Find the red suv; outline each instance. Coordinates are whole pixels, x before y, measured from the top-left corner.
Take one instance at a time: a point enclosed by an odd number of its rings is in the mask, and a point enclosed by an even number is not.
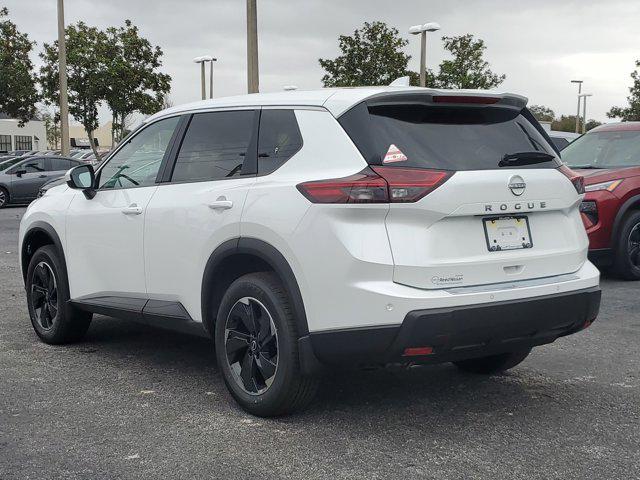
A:
[[[584,176],[586,194],[581,206],[582,217],[590,240],[589,255],[593,262],[603,267],[612,267],[617,274],[626,279],[633,280],[640,280],[640,122],[623,122],[603,125],[592,130],[575,141],[562,150],[562,159],[570,167]]]

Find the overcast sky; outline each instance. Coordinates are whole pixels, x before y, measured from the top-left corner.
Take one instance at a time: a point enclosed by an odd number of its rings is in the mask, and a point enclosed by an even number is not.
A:
[[[549,106],[558,114],[574,114],[576,109],[576,86],[569,83],[572,78],[584,79],[586,92],[595,95],[589,100],[587,116],[603,121],[612,105],[624,105],[635,60],[640,57],[640,1],[636,0],[538,0],[534,2],[514,0],[258,0],[260,87],[263,92],[281,90],[284,85],[296,85],[301,89],[319,88],[323,73],[317,58],[333,58],[338,54],[337,39],[339,34],[350,34],[365,21],[381,20],[399,29],[411,41],[405,50],[413,56],[409,67],[418,71],[419,39],[405,33],[410,25],[437,20],[442,26],[442,31],[429,37],[427,66],[435,70],[445,54],[439,37],[471,33],[487,42],[486,57],[495,73],[505,73],[508,77],[501,88],[528,96],[531,103]],[[163,70],[173,77],[171,98],[175,105],[200,99],[199,68],[191,62],[193,57],[205,54],[216,55],[215,95],[220,96],[244,93],[246,89],[245,0],[65,0],[67,24],[82,21],[101,27],[121,24],[129,17],[153,44],[161,46],[165,54]],[[56,0],[0,0],[10,11],[10,16],[39,46],[56,38]]]

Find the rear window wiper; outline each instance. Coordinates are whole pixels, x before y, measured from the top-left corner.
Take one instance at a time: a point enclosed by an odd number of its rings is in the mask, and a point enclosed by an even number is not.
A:
[[[505,154],[498,164],[499,167],[518,166],[535,164],[547,162],[555,159],[555,156],[544,152],[533,151],[531,152],[522,152],[509,154]]]

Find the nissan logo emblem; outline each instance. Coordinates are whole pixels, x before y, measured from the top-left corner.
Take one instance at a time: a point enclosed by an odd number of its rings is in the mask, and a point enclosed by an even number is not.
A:
[[[508,185],[509,190],[516,196],[521,196],[524,192],[526,188],[526,184],[523,179],[523,178],[517,175],[513,175],[509,180]]]

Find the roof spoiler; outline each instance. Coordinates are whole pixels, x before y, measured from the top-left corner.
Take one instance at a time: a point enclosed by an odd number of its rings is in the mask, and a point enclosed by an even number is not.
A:
[[[528,101],[526,97],[520,95],[509,93],[500,93],[488,91],[448,90],[415,89],[401,92],[385,92],[374,95],[366,99],[367,104],[371,106],[390,104],[411,104],[440,105],[491,106],[516,109],[520,110],[526,106]]]

